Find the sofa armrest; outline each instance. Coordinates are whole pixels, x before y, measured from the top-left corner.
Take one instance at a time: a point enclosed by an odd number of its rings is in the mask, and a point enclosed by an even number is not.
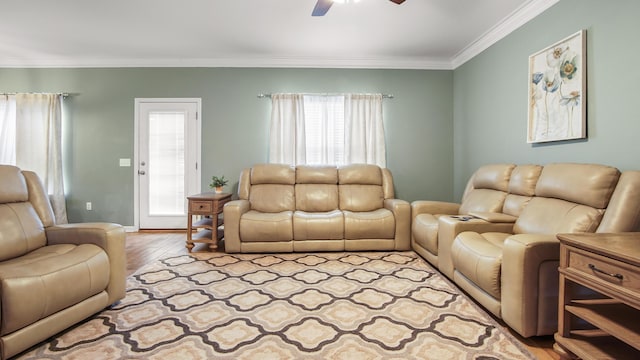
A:
[[[247,200],[234,200],[225,204],[223,209],[224,223],[224,238],[225,252],[230,253],[236,253],[241,251],[240,226],[240,220],[242,215],[250,210],[250,202]]]
[[[519,234],[508,237],[504,243],[502,269],[501,306],[502,318],[511,327],[525,337],[550,334],[557,330],[558,292],[558,269],[560,250],[560,245],[555,235],[547,234]]]
[[[461,204],[449,202],[435,201],[422,200],[418,200],[411,203],[411,219],[415,218],[417,215],[425,213],[432,214],[444,214],[453,215],[457,215]]]
[[[126,235],[124,229],[121,225],[109,223],[78,223],[74,224],[61,224],[45,228],[48,245],[63,244],[73,244],[77,245],[86,244],[93,244],[102,248],[106,253],[109,259],[110,277],[109,284],[107,290],[110,305],[120,299],[124,298],[126,289],[126,258],[125,243]]]
[[[453,280],[454,267],[451,255],[451,249],[453,242],[458,234],[465,231],[470,231],[480,233],[493,232],[512,233],[513,223],[492,223],[485,220],[474,218],[447,216],[438,217],[438,269],[449,278]]]
[[[411,249],[410,239],[411,227],[411,207],[408,201],[397,199],[386,199],[384,202],[384,207],[393,213],[395,220],[395,250],[399,250],[403,251]]]

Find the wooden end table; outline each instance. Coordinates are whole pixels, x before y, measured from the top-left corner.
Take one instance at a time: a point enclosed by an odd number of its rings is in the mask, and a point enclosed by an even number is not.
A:
[[[218,193],[206,192],[196,195],[188,196],[188,221],[186,247],[190,253],[196,243],[207,243],[210,250],[217,249],[220,238],[218,235],[218,226],[222,224],[218,222],[218,217],[223,211],[223,205],[231,200],[231,194],[227,193]],[[200,216],[200,219],[193,223],[194,216]],[[193,230],[199,230],[194,235]]]
[[[558,331],[555,335],[556,343],[553,348],[564,357],[571,357],[575,355],[583,359],[640,359],[640,279],[640,233],[621,233],[619,234],[560,234],[560,263],[559,316]],[[596,296],[587,296],[583,288],[594,290]]]

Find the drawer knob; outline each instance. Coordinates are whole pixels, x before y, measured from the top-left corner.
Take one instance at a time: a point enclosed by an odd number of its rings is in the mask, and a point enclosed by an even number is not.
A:
[[[596,272],[598,272],[607,276],[615,278],[621,280],[623,280],[623,275],[618,273],[614,274],[613,273],[609,273],[596,267],[597,266],[593,264],[589,264],[588,267],[592,270]]]

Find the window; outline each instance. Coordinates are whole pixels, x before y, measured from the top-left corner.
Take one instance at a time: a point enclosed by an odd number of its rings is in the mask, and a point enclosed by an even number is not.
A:
[[[304,95],[304,104],[305,133],[306,149],[306,164],[317,165],[321,164],[336,165],[341,165],[345,163],[344,100],[344,96],[330,96]]]
[[[353,163],[367,163],[386,167],[386,159],[382,113],[382,94],[355,94],[333,95],[309,94],[272,94],[272,108],[269,161],[273,163],[282,163],[294,165],[306,164],[315,165],[341,165]]]

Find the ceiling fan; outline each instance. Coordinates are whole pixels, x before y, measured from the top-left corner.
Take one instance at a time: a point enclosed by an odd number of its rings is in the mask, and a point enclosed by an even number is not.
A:
[[[340,2],[337,0],[318,0],[312,12],[312,16],[324,16],[333,4],[333,3],[337,1]],[[389,0],[396,4],[401,4],[406,0]]]

